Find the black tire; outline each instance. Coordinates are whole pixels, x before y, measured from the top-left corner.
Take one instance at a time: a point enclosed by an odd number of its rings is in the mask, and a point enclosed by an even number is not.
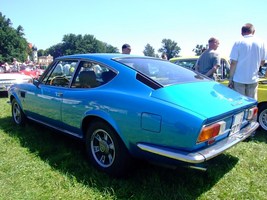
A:
[[[127,175],[127,171],[130,170],[131,162],[131,157],[129,153],[124,144],[118,136],[114,129],[106,123],[101,121],[93,122],[89,127],[87,131],[86,138],[86,150],[89,158],[91,162],[97,169],[115,177],[122,177]]]
[[[15,123],[20,126],[24,126],[26,122],[26,117],[21,108],[16,99],[13,99],[12,102],[11,110],[12,112],[12,118]]]
[[[262,104],[258,106],[258,121],[260,125],[260,126],[263,130],[267,131],[267,104],[265,103],[266,104]]]

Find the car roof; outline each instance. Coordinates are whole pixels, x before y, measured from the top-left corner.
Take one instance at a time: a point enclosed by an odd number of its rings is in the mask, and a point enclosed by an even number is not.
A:
[[[150,58],[146,56],[134,55],[127,54],[113,53],[89,53],[87,54],[80,54],[68,55],[56,58],[57,59],[89,59],[109,59],[122,58],[126,57],[139,58]],[[151,58],[157,59],[158,58],[150,57]]]

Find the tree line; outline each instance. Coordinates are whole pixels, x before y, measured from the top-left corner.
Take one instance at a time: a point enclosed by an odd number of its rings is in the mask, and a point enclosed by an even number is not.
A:
[[[38,56],[46,56],[50,54],[54,58],[65,55],[77,54],[90,53],[119,53],[119,49],[111,45],[101,41],[97,39],[92,35],[88,34],[82,35],[68,34],[63,36],[62,42],[58,43],[44,50],[42,49],[38,50]],[[0,11],[0,63],[8,62],[12,62],[13,58],[16,58],[18,61],[23,62],[27,60],[29,55],[31,58],[33,48],[32,50],[24,37],[23,28],[20,24],[16,29],[12,27],[12,23],[10,19],[5,17]],[[176,42],[170,39],[163,39],[161,43],[162,43],[162,47],[156,51],[150,44],[146,44],[144,48],[143,54],[146,56],[159,57],[158,53],[165,53],[169,59],[174,57],[178,57],[181,49]],[[204,45],[198,45],[191,51],[194,51],[196,55],[200,55],[203,50]]]
[[[27,41],[24,37],[23,28],[22,26],[18,26],[15,30],[12,26],[12,24],[11,20],[2,15],[1,11],[0,13],[0,62],[12,62],[13,58],[15,58],[22,61],[26,60],[28,55],[31,53],[31,49],[30,49]]]

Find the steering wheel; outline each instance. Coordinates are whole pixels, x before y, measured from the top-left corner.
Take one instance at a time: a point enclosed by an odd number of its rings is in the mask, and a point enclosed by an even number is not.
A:
[[[69,84],[69,80],[65,77],[61,76],[57,76],[53,77],[50,81],[50,85],[56,85],[65,86]]]

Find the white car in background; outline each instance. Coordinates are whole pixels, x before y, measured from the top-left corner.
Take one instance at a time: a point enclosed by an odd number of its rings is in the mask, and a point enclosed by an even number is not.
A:
[[[23,83],[32,82],[33,80],[34,79],[30,76],[18,73],[1,73],[0,71],[0,92],[7,92],[10,86],[16,83]]]

